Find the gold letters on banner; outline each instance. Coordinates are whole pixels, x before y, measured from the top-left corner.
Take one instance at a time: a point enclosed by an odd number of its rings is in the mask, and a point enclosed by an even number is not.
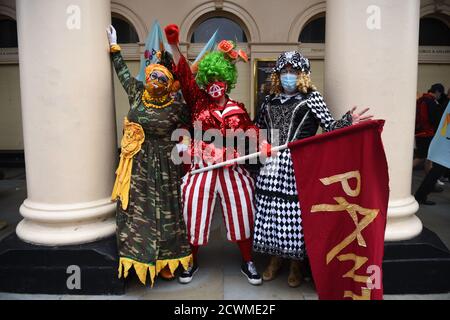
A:
[[[312,206],[311,213],[324,212],[345,212],[349,214],[355,226],[355,230],[327,253],[326,260],[327,265],[336,257],[340,262],[347,261],[354,261],[354,267],[342,276],[345,278],[352,278],[354,282],[367,284],[369,277],[355,274],[368,260],[368,258],[359,256],[353,253],[339,255],[345,248],[355,240],[357,240],[358,245],[362,247],[368,247],[364,238],[363,239],[362,231],[373,222],[379,213],[379,209],[370,209],[364,208],[357,204],[350,203],[343,197],[333,197],[337,204],[320,204]],[[360,195],[361,189],[361,175],[359,171],[352,171],[321,179],[321,183],[326,186],[336,183],[340,183],[345,194],[350,197],[356,197]],[[354,300],[370,300],[371,294],[371,289],[363,287],[361,287],[361,296],[357,295],[351,291],[344,291],[344,298],[351,298]],[[355,189],[350,188],[349,179],[356,179],[356,185]],[[364,217],[358,221],[358,213]]]

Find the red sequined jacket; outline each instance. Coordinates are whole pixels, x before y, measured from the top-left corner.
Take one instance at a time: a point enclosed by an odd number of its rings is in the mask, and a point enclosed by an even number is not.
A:
[[[210,129],[215,129],[219,130],[225,139],[227,135],[227,130],[235,131],[241,129],[245,132],[252,133],[250,136],[256,135],[255,139],[257,140],[259,129],[251,120],[243,104],[230,99],[224,107],[217,106],[207,93],[198,86],[188,63],[184,57],[181,57],[178,65],[174,71],[176,78],[180,81],[183,95],[187,105],[191,109],[193,128],[198,130],[198,124],[201,124],[201,131],[205,132]],[[199,142],[204,150],[210,143],[202,141],[193,141],[192,146],[198,146]],[[234,152],[234,157],[243,156]],[[227,159],[229,159],[229,152],[227,152]],[[191,149],[191,151],[194,155],[196,152]],[[215,162],[221,161],[218,158]]]

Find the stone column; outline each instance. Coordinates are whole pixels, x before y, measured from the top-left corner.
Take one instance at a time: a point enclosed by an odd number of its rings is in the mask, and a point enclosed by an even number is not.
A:
[[[386,241],[394,241],[410,239],[421,233],[423,223],[414,215],[418,210],[418,205],[411,193],[412,167],[418,62],[418,45],[420,0],[402,0],[398,1],[384,0],[334,0],[327,2],[325,81],[325,93],[327,102],[335,117],[339,117],[353,106],[371,107],[371,112],[377,118],[386,120],[383,139],[388,159],[390,179],[390,197],[386,235]]]
[[[111,21],[110,0],[34,0],[17,0],[17,17],[19,44],[21,98],[28,197],[19,210],[24,218],[17,227],[16,232],[20,239],[29,243],[47,246],[71,245],[92,242],[112,235],[115,231],[114,211],[116,206],[110,200],[116,162],[116,136],[111,65],[106,30]]]

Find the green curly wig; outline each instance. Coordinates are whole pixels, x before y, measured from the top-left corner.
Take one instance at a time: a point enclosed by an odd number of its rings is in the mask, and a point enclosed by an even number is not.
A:
[[[208,54],[202,59],[198,66],[198,72],[196,78],[196,80],[199,86],[204,88],[210,83],[215,80],[222,81],[227,83],[227,94],[235,87],[237,80],[237,67],[233,64],[225,57],[224,53],[217,51]]]

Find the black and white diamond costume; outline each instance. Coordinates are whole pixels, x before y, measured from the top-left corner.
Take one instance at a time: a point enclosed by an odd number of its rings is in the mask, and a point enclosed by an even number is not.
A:
[[[267,159],[260,171],[256,181],[255,199],[256,211],[253,247],[254,251],[296,260],[303,260],[305,256],[305,251],[301,219],[301,207],[298,201],[297,191],[292,161],[289,149],[285,149],[273,157]],[[268,141],[273,146],[282,145],[296,140],[314,136],[320,126],[325,132],[352,125],[352,117],[350,113],[345,114],[341,120],[334,120],[327,107],[321,94],[317,91],[313,91],[307,94],[300,93],[290,96],[283,94],[268,96],[255,120],[260,128],[268,130]],[[295,67],[309,73],[309,61],[296,52],[282,54],[274,71],[279,72],[287,63]],[[294,59],[292,64],[288,61],[290,57]]]

